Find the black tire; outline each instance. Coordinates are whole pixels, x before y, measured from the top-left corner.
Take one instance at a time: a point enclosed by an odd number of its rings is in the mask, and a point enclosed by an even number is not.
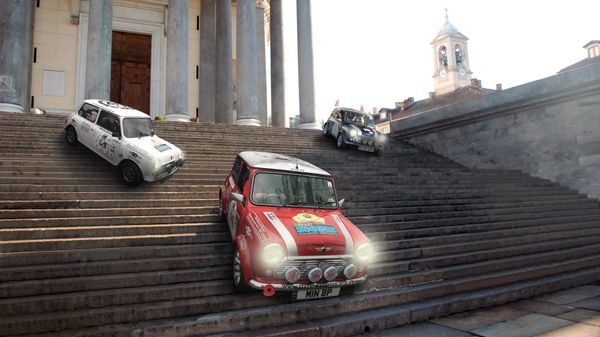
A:
[[[243,271],[241,267],[241,261],[239,252],[236,247],[234,255],[233,264],[233,282],[237,290],[241,292],[248,292],[252,289],[244,280],[244,276]]]
[[[120,165],[121,173],[121,178],[124,183],[128,185],[133,187],[138,186],[143,182],[143,177],[141,171],[138,166],[134,163],[130,161],[126,161]]]
[[[337,148],[341,149],[345,148],[345,144],[344,140],[345,137],[343,133],[339,133],[337,137]]]
[[[325,123],[323,127],[323,135],[326,136],[328,135],[327,127],[328,129],[328,123]]]
[[[76,146],[79,142],[78,143],[77,133],[74,127],[70,126],[66,129],[66,140],[68,144],[72,146]]]

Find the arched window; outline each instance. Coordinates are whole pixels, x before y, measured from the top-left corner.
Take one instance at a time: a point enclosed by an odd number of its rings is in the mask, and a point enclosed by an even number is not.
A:
[[[448,65],[448,58],[446,48],[445,46],[442,46],[439,51],[439,60],[441,64],[445,67],[449,66]]]
[[[456,64],[458,65],[464,62],[464,51],[461,45],[459,44],[458,43],[455,47],[455,56]]]

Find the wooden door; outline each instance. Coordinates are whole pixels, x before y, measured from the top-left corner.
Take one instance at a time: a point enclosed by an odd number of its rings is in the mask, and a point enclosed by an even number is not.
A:
[[[111,100],[115,101],[134,108],[149,114],[150,110],[151,55],[151,35],[146,35],[113,31],[112,61],[111,78]]]

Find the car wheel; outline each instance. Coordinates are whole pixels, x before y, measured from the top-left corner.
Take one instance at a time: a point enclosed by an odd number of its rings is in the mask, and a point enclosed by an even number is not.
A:
[[[67,128],[66,133],[66,140],[69,145],[74,146],[78,144],[77,131],[71,126]]]
[[[138,166],[132,162],[128,161],[122,163],[120,169],[121,167],[121,177],[124,183],[130,186],[136,186],[140,185],[143,181],[143,177],[141,172]]]
[[[337,147],[341,149],[345,148],[344,135],[343,133],[339,133],[337,139]]]
[[[326,136],[327,136],[328,132],[327,130],[328,126],[328,123],[325,123],[323,127],[323,135]]]
[[[238,291],[243,292],[247,292],[252,289],[245,283],[244,276],[241,264],[241,260],[240,255],[237,249],[235,251],[233,265],[233,281],[235,286]]]

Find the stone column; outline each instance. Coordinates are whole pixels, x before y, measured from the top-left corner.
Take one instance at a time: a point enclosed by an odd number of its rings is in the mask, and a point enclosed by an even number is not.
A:
[[[7,112],[20,112],[29,111],[29,101],[31,65],[31,46],[32,38],[31,33],[33,5],[32,1],[12,0],[4,1],[0,7],[0,50],[2,54],[0,58],[0,111]]]
[[[101,99],[110,100],[111,72],[112,27],[112,0],[103,0],[101,1],[90,1],[90,8],[88,28],[86,64],[85,91],[85,98]]]
[[[314,84],[313,56],[312,41],[311,12],[311,0],[297,0],[297,25],[298,47],[299,92],[300,108],[300,128],[309,129],[319,129],[320,125],[316,121],[315,105]]]
[[[260,126],[260,122],[258,114],[258,94],[257,83],[258,77],[257,70],[258,68],[256,24],[256,11],[255,0],[238,0],[237,13],[237,39],[236,43],[237,59],[236,65],[237,101],[238,110],[237,119],[233,124],[240,125],[249,125]]]
[[[272,126],[279,127],[286,127],[285,96],[284,67],[284,50],[283,31],[282,0],[271,0],[270,5],[270,32],[271,44],[270,49],[271,61],[271,116]]]
[[[232,63],[232,43],[231,0],[218,0],[216,4],[216,32],[218,44],[216,46],[216,85],[215,108],[215,122],[231,124],[233,121],[233,86]]]
[[[201,0],[200,35],[200,50],[199,73],[199,120],[202,122],[215,123],[215,91],[216,71],[215,67],[216,55],[216,45],[215,0]]]
[[[265,32],[264,27],[265,23],[264,16],[264,5],[261,1],[256,9],[256,16],[257,46],[258,58],[257,62],[258,68],[257,67],[258,93],[257,101],[258,107],[258,115],[262,126],[268,126],[267,121],[268,117],[267,106],[266,70],[266,63]]]
[[[169,0],[168,7],[167,38],[167,49],[166,90],[166,120],[188,122],[190,121],[188,110],[188,28],[188,15],[189,7],[188,0]]]

